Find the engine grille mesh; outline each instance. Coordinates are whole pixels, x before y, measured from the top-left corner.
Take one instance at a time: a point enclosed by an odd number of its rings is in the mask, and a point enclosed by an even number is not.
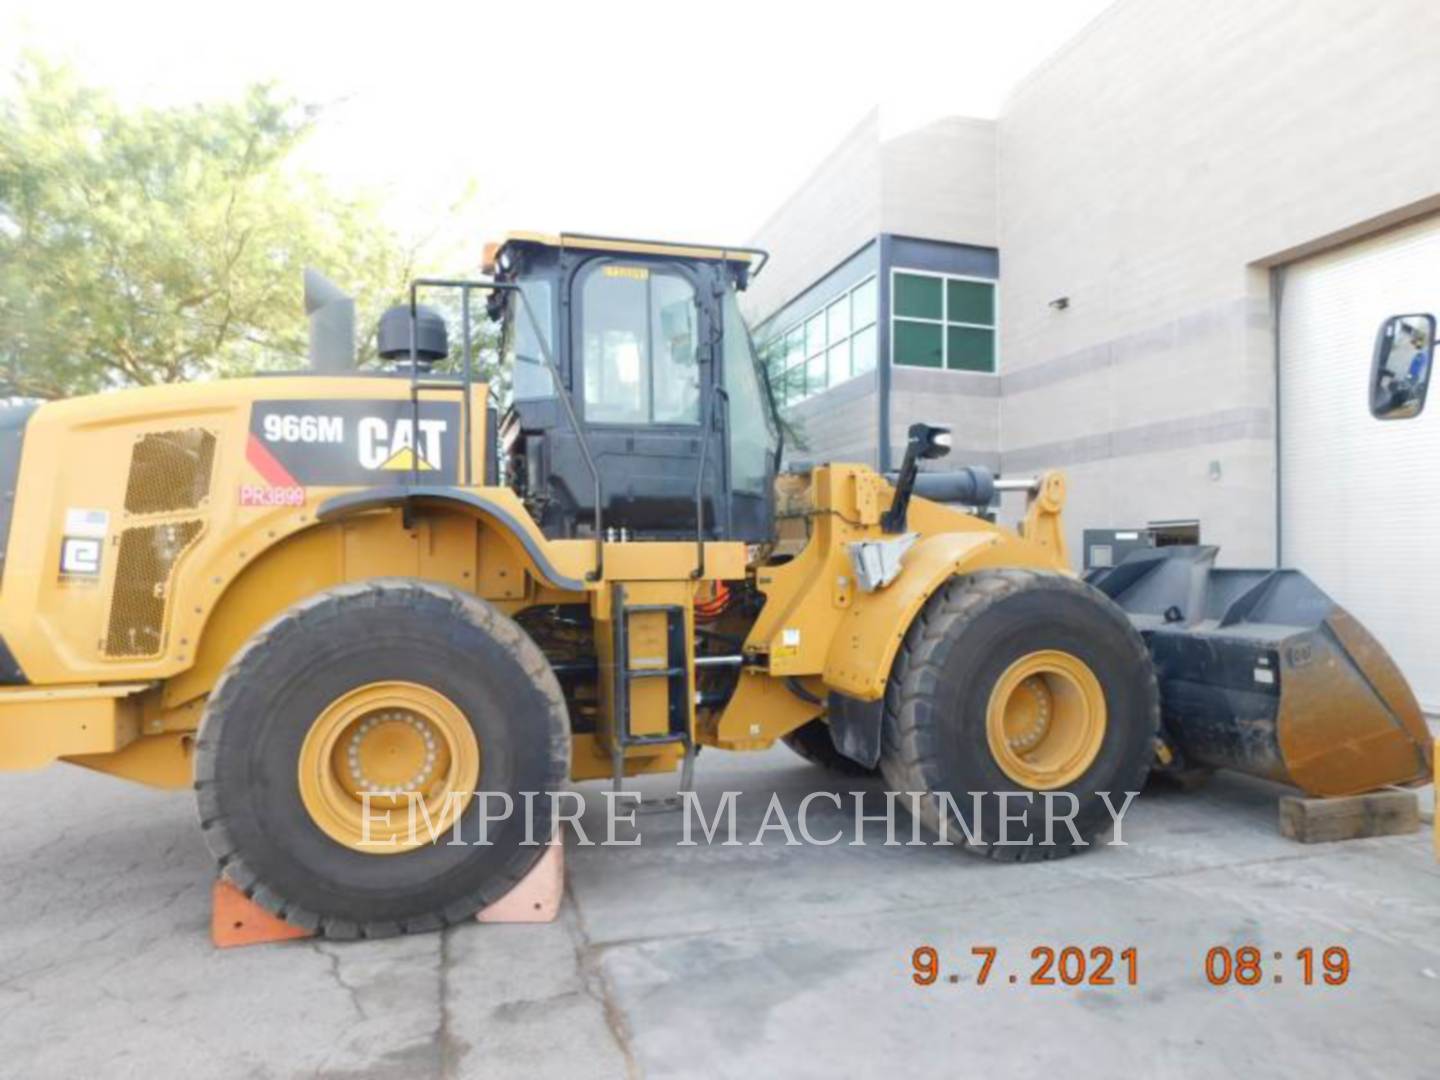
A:
[[[198,427],[146,434],[133,447],[124,507],[131,514],[165,513],[196,508],[209,493],[216,443],[215,435]]]
[[[125,529],[121,536],[105,649],[111,657],[140,657],[157,655],[163,650],[170,576],[176,561],[201,533],[204,523],[200,520],[184,520]]]

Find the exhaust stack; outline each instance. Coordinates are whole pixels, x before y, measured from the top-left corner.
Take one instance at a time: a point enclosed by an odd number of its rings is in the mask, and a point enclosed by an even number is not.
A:
[[[355,302],[334,283],[313,268],[306,268],[304,272],[304,303],[309,322],[309,339],[308,356],[311,369],[317,373],[342,374],[353,370],[356,363],[355,330]]]

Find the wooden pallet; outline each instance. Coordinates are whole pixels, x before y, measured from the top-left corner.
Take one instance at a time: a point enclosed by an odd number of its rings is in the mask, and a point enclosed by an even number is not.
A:
[[[1282,797],[1279,804],[1279,824],[1282,835],[1302,843],[1318,843],[1412,833],[1421,827],[1418,795],[1413,791],[1396,789],[1351,796],[1330,798]]]

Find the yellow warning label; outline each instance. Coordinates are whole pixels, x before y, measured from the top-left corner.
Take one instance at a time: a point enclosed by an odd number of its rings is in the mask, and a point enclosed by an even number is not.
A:
[[[783,628],[779,642],[772,642],[771,654],[772,658],[794,657],[799,654],[801,639],[801,634],[798,628]]]
[[[403,447],[396,451],[378,467],[382,470],[391,471],[412,471],[418,467],[418,471],[434,471],[434,467],[421,455],[414,454],[411,448]]]
[[[647,280],[649,276],[649,271],[646,267],[615,265],[603,266],[603,276],[626,278],[637,280]]]

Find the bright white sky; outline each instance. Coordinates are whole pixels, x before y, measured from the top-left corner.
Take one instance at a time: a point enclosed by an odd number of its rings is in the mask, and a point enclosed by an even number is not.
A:
[[[380,196],[389,220],[407,236],[421,236],[443,222],[466,254],[508,229],[569,230],[720,242],[743,242],[871,107],[882,103],[886,124],[920,122],[949,113],[992,117],[1011,88],[1102,10],[1109,0],[955,0],[799,3],[782,0],[557,2],[553,0],[328,4],[263,0],[234,4],[156,0],[6,0],[0,15],[0,62],[7,73],[23,47],[75,63],[89,83],[109,87],[128,102],[174,103],[234,95],[250,82],[273,79],[301,98],[329,106],[304,156],[345,188]],[[446,213],[472,182],[475,195],[456,217]]]

